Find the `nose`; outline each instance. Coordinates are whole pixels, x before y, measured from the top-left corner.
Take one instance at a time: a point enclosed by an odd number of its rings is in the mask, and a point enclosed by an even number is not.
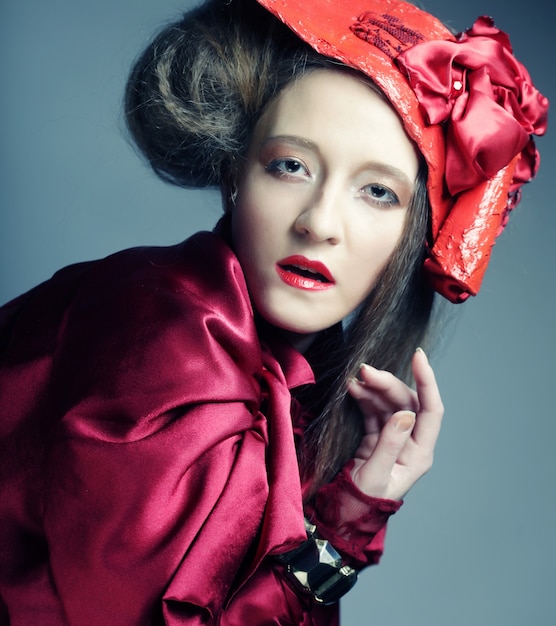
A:
[[[328,242],[335,245],[341,241],[343,233],[341,214],[340,191],[333,189],[331,185],[317,189],[314,194],[297,217],[294,226],[296,233],[315,242]]]

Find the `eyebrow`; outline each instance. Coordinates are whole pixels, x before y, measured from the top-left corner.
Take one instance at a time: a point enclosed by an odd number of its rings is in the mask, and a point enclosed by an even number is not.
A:
[[[365,163],[363,169],[371,169],[378,170],[385,175],[398,180],[400,183],[409,185],[411,191],[414,189],[415,181],[412,181],[403,171],[396,167],[391,165],[375,161],[370,161]],[[315,152],[320,153],[318,145],[312,141],[305,138],[293,135],[277,135],[268,137],[261,142],[261,148],[269,143],[277,141],[284,141]]]
[[[298,145],[302,147],[311,149],[317,152],[321,152],[320,151],[316,143],[312,142],[313,141],[297,136],[285,135],[268,136],[261,144],[263,146],[270,142],[279,141],[284,141]]]

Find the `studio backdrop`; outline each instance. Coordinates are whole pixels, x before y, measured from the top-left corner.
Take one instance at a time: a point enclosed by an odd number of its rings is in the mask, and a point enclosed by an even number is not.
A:
[[[432,355],[447,410],[433,470],[412,491],[400,512],[391,520],[382,564],[366,571],[343,603],[344,626],[524,626],[556,623],[556,504],[555,330],[556,218],[554,187],[556,176],[556,129],[549,124],[548,135],[537,142],[543,159],[537,181],[524,189],[523,199],[498,242],[479,297],[453,308],[441,342]],[[132,246],[173,244],[200,229],[211,229],[220,214],[220,197],[216,191],[185,191],[160,182],[137,156],[126,138],[121,112],[121,99],[126,75],[133,60],[154,31],[192,5],[191,0],[48,0],[4,0],[0,5],[0,64],[2,91],[0,104],[0,299],[2,303],[49,277],[59,267]],[[492,15],[500,28],[510,33],[516,56],[530,69],[536,86],[556,104],[553,57],[555,4],[546,0],[472,0],[450,3],[440,0],[423,0],[422,5],[458,31],[470,26],[478,15]]]

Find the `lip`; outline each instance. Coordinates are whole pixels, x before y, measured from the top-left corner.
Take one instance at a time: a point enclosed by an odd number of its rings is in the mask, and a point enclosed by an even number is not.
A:
[[[335,285],[335,280],[329,270],[322,262],[308,259],[302,255],[293,255],[280,260],[276,265],[276,270],[281,280],[291,286],[300,289],[311,291],[322,291],[330,288]],[[309,273],[302,274],[294,271],[289,268],[295,268]],[[315,274],[314,279],[310,274]]]

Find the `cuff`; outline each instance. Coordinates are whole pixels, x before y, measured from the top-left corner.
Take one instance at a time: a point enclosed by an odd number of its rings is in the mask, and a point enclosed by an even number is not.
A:
[[[360,491],[352,481],[350,472],[354,462],[349,462],[332,482],[323,486],[317,493],[312,503],[306,507],[307,516],[317,527],[320,535],[327,539],[344,557],[346,564],[359,569],[378,562],[383,552],[386,524],[390,516],[400,508],[403,502],[369,496]]]

